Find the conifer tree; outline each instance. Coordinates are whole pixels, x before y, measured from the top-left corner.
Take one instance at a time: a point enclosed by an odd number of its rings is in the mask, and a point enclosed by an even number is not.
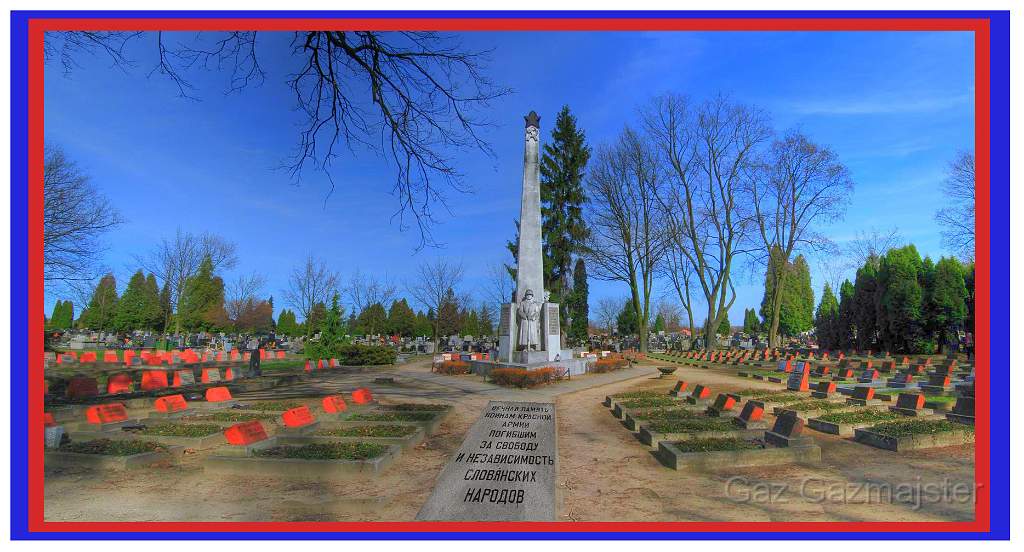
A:
[[[89,304],[80,319],[80,325],[84,328],[95,330],[114,330],[114,316],[117,309],[118,297],[115,277],[109,273],[101,278],[94,291]]]

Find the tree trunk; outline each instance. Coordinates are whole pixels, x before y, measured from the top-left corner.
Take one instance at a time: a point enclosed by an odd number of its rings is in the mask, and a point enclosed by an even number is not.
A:
[[[786,274],[785,265],[787,261],[782,261],[783,268],[777,276],[772,301],[772,314],[769,332],[769,348],[777,348],[779,345],[778,326],[779,328],[781,306],[783,294],[783,288],[785,281]]]

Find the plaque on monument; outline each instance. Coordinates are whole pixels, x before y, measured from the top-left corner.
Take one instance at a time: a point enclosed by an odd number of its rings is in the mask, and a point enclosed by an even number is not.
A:
[[[554,521],[556,514],[555,502],[556,464],[555,408],[553,403],[538,403],[507,401],[490,401],[482,416],[469,430],[464,441],[441,473],[429,498],[417,516],[417,520],[454,521]]]
[[[503,304],[501,307],[498,336],[506,336],[510,335],[511,317],[513,305],[509,304]]]
[[[558,335],[560,330],[559,315],[559,309],[558,305],[549,305],[547,313],[548,329],[548,335]]]

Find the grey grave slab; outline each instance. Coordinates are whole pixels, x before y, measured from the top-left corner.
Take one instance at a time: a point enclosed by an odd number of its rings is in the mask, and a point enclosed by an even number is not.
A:
[[[490,401],[479,420],[470,428],[463,443],[451,458],[437,480],[433,491],[417,516],[417,520],[448,521],[554,521],[556,516],[556,492],[557,460],[555,407],[554,403],[543,403],[508,401]]]

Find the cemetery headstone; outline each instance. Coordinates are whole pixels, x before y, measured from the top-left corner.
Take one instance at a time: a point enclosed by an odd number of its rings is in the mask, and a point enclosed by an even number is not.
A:
[[[780,447],[796,447],[812,445],[813,439],[802,435],[805,422],[794,413],[790,413],[778,416],[771,430],[765,432],[765,441],[770,444]]]

